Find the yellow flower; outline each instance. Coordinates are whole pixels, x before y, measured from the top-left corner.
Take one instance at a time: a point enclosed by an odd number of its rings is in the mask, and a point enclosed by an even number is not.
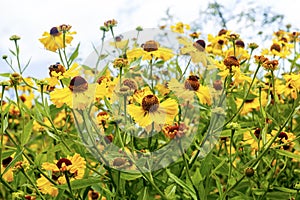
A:
[[[212,104],[211,96],[210,95],[209,88],[206,86],[201,85],[199,81],[199,77],[198,77],[194,75],[190,75],[185,81],[184,84],[179,83],[176,79],[171,79],[171,80],[168,84],[168,88],[173,91],[178,98],[181,98],[186,101],[192,102],[195,94],[196,94],[201,104],[205,104],[210,105]]]
[[[81,109],[84,109],[94,101],[94,99],[102,95],[103,91],[103,87],[102,87],[98,84],[88,84],[86,80],[80,76],[75,76],[71,81],[69,87],[61,88],[60,89],[56,88],[55,90],[50,93],[50,99],[56,106],[57,107],[61,107],[65,104],[71,108],[83,110]]]
[[[170,27],[173,32],[180,33],[184,33],[184,29],[189,30],[190,30],[190,25],[186,24],[181,23],[183,22],[180,22],[176,23],[176,25],[171,25],[171,27]]]
[[[159,47],[159,43],[153,40],[149,40],[151,41],[147,41],[143,46],[143,48],[135,48],[131,50],[128,50],[126,53],[128,60],[132,61],[133,60],[142,57],[143,60],[152,60],[153,58],[157,59],[161,59],[165,61],[169,60],[170,59],[174,56],[173,50],[167,48],[161,47]]]
[[[250,58],[250,53],[249,55],[248,51],[241,47],[236,46],[235,49],[235,51],[233,47],[232,47],[227,50],[226,49],[225,56],[225,57],[234,56],[240,61],[247,60]]]
[[[60,25],[59,27],[55,27],[51,28],[50,32],[44,32],[43,37],[38,40],[42,43],[43,43],[44,47],[48,50],[55,52],[57,51],[57,49],[65,48],[67,44],[70,44],[73,39],[73,34],[76,34],[76,32],[71,32],[62,30]],[[65,39],[64,37],[63,35],[65,35]],[[70,29],[70,25],[69,28],[67,29]]]
[[[208,34],[208,42],[210,42],[207,47],[207,52],[211,53],[215,55],[223,56],[223,48],[228,44],[228,40],[230,33],[230,31],[223,29],[221,29],[218,34],[217,36],[213,36],[212,34]]]
[[[121,36],[117,36],[116,38],[115,36],[115,41],[109,43],[111,47],[112,46],[120,49],[125,49],[128,45],[129,44],[129,40],[128,39],[124,40],[123,41],[123,37]]]
[[[138,104],[132,104],[128,105],[128,112],[139,125],[147,130],[151,130],[152,122],[154,125],[155,130],[160,131],[164,124],[169,124],[173,123],[175,117],[178,113],[178,105],[176,100],[168,98],[162,101],[155,95],[150,90],[145,90],[141,93],[137,93],[134,98]]]
[[[283,75],[283,77],[285,80],[285,85],[281,84],[282,85],[277,86],[277,90],[278,94],[283,94],[287,97],[290,96],[294,99],[296,99],[300,90],[300,74],[295,74],[291,73],[293,74],[287,74]]]
[[[186,54],[191,56],[191,61],[196,64],[201,63],[204,65],[202,66],[207,66],[210,62],[211,64],[211,58],[206,54],[205,49],[205,41],[203,40],[198,40],[195,42],[185,37],[178,37],[178,42],[184,46],[181,48],[180,49],[180,53],[184,55],[186,55]]]
[[[48,179],[43,176],[38,179],[37,180],[37,187],[39,188],[40,192],[44,194],[48,194],[52,196],[52,197],[56,197],[58,194],[58,190]]]
[[[259,98],[257,97],[254,98],[245,100],[244,104],[240,112],[241,115],[245,115],[255,110],[259,110],[260,107]],[[243,101],[243,99],[237,98],[236,101],[237,107],[240,107]]]
[[[10,156],[2,160],[2,165],[0,173],[1,174],[3,179],[8,182],[12,182],[14,178],[13,173],[13,167],[11,167],[3,174],[2,174],[5,170],[6,168],[13,159],[14,158]]]
[[[231,69],[227,67],[222,63],[219,63],[217,60],[215,63],[216,67],[220,69],[220,72],[217,74],[220,76],[224,79],[231,74],[232,76],[232,81],[235,86],[239,85],[240,84],[244,84],[245,81],[249,83],[252,81],[252,78],[248,76],[241,72],[239,67],[235,66],[232,66]]]
[[[28,94],[23,93],[22,95],[19,96],[19,97],[24,104],[25,104],[27,108],[31,108],[32,106],[32,101],[34,98],[34,94],[35,93],[31,92]]]
[[[264,144],[265,144],[272,138],[271,134],[267,134],[263,135],[260,128],[257,128],[257,129],[249,131],[246,131],[243,136],[243,141],[245,144],[249,144],[251,147],[251,148],[253,151],[254,152],[259,150],[259,148],[262,148]]]
[[[282,148],[284,150],[288,150],[292,151],[295,145],[295,144],[294,140],[295,142],[296,137],[293,133],[289,132],[281,131],[283,132],[280,132],[277,139],[276,138],[276,143],[279,145],[284,145],[279,148]],[[276,135],[278,131],[276,130],[272,130],[271,134],[274,135]],[[274,146],[276,146],[275,144]]]
[[[63,67],[60,63],[56,63],[56,64],[50,66],[49,69],[50,78],[46,78],[46,82],[47,81],[49,86],[53,87],[59,84],[59,80],[60,80],[64,78],[69,78],[74,77],[79,75],[79,64],[77,63],[73,63],[71,67],[67,70],[65,70],[64,65]]]
[[[51,172],[51,176],[54,182],[61,185],[62,184],[66,184],[66,176],[69,176],[70,181],[71,181],[83,178],[86,166],[86,161],[79,154],[75,153],[74,156],[67,156],[67,158],[62,158],[57,161],[53,162],[55,163],[50,163],[46,162],[42,164],[42,168]],[[57,196],[58,192],[58,190],[48,179],[43,176],[37,180],[37,185],[40,191],[45,194],[49,194],[52,196]]]

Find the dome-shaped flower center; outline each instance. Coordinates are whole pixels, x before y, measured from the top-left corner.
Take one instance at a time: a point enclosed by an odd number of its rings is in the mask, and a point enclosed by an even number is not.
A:
[[[159,44],[157,42],[153,40],[150,40],[146,42],[143,46],[143,50],[149,52],[158,50]]]
[[[50,35],[54,36],[58,36],[60,33],[57,27],[54,27],[50,29]]]
[[[205,41],[200,39],[201,40],[197,40],[197,41],[193,43],[194,48],[195,47],[200,51],[204,51],[206,45]]]
[[[230,67],[235,66],[239,67],[240,65],[238,59],[234,56],[228,56],[228,57],[223,60],[225,61],[223,61],[225,66],[227,66],[227,68],[232,68]]]
[[[279,132],[281,133],[277,136],[281,139],[285,138],[283,139],[287,140],[288,139],[288,135],[284,132]]]
[[[57,73],[61,72],[62,75],[66,70],[65,67],[58,62],[56,64],[52,65],[50,65],[49,70],[49,74],[52,78],[52,71],[55,71]]]
[[[60,170],[62,167],[64,162],[65,166],[73,165],[72,164],[72,163],[69,159],[65,158],[61,158],[56,164],[56,165]]]
[[[199,89],[200,85],[199,80],[198,82],[199,78],[200,77],[193,75],[191,75],[184,83],[185,90],[186,89],[194,91],[197,91]]]
[[[6,158],[2,160],[2,165],[3,167],[7,167],[9,164],[13,159],[13,158],[9,156],[9,157]]]
[[[154,112],[157,111],[158,107],[159,107],[159,103],[158,98],[154,95],[150,94],[152,95],[148,95],[143,98],[142,102],[142,106],[143,110],[150,112]]]
[[[88,88],[88,84],[86,80],[82,77],[81,76],[77,76],[75,77],[71,80],[69,88],[72,92],[77,93],[86,91]]]
[[[123,85],[124,85],[130,88],[130,90],[136,91],[138,88],[138,86],[136,82],[132,79],[126,79],[123,81]]]

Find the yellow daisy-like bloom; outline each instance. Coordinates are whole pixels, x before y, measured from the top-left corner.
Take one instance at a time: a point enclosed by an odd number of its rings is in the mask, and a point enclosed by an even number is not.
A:
[[[17,86],[17,89],[22,91],[23,92],[27,91],[31,92],[32,90],[33,85],[34,87],[34,83],[32,79],[33,78],[28,77],[27,78],[23,78],[22,83],[21,81],[20,85]]]
[[[147,41],[143,46],[143,48],[135,48],[126,52],[127,57],[129,61],[142,57],[143,60],[152,60],[153,58],[157,59],[161,59],[165,61],[169,60],[170,59],[174,56],[173,50],[159,46],[159,43],[153,40],[149,40],[151,41]]]
[[[124,40],[123,41],[123,37],[121,36],[117,36],[116,38],[115,36],[115,41],[109,43],[111,47],[112,46],[120,49],[123,49],[127,47],[129,43],[129,40],[128,39]]]
[[[51,28],[50,32],[44,32],[43,37],[38,40],[42,43],[43,43],[44,47],[48,50],[55,52],[57,51],[57,49],[65,48],[67,44],[70,44],[73,39],[73,36],[71,36],[77,33],[75,32],[69,32],[71,26],[66,25],[62,25],[60,26]],[[63,29],[63,26],[68,26],[67,29]],[[63,35],[65,34],[65,40],[63,36]]]
[[[212,104],[211,96],[210,95],[209,88],[206,86],[201,85],[199,81],[199,77],[198,77],[194,75],[190,75],[185,81],[184,84],[179,83],[176,79],[171,79],[171,80],[168,84],[168,88],[173,91],[178,98],[181,98],[186,101],[192,102],[195,94],[198,98],[201,104],[205,104],[210,105]]]
[[[246,115],[251,112],[256,110],[257,112],[260,108],[260,106],[259,97],[254,97],[256,98],[248,99],[245,101],[243,106],[240,112],[241,115]],[[266,105],[268,101],[267,96],[267,92],[263,91],[262,90],[261,97],[261,102],[262,106],[264,106]],[[237,97],[236,102],[237,107],[240,107],[243,101],[243,99],[238,98]]]
[[[231,72],[232,76],[232,80],[234,85],[236,86],[240,84],[244,84],[245,81],[249,83],[253,80],[252,79],[250,76],[246,76],[245,74],[241,72],[239,67],[237,66],[233,66],[229,68],[223,63],[221,63],[217,61],[214,62],[214,63],[216,67],[220,69],[220,72],[217,74],[222,77],[223,81],[227,76],[229,76]]]
[[[184,29],[186,30],[190,30],[190,25],[186,24],[181,23],[183,22],[179,22],[177,23],[175,24],[177,25],[171,25],[170,27],[173,32],[180,33],[184,33]]]
[[[287,74],[283,75],[284,80],[285,78],[286,83],[285,85],[281,84],[282,85],[277,86],[277,90],[278,94],[282,94],[286,97],[290,96],[294,99],[296,99],[300,90],[300,74],[295,74],[291,73],[293,74]]]
[[[155,87],[162,96],[163,94],[163,96],[168,94],[170,91],[170,90],[167,86],[166,84],[157,84]]]
[[[273,40],[273,43],[269,49],[262,49],[261,55],[268,55],[277,56],[281,58],[287,58],[291,53],[291,49],[293,48],[293,44],[291,44],[281,40],[282,41]]]
[[[69,176],[70,181],[76,180],[78,179],[82,179],[84,175],[86,166],[86,161],[79,154],[75,153],[74,156],[67,156],[67,158],[62,158],[57,161],[54,162],[56,163],[50,163],[46,162],[42,164],[42,168],[51,172],[51,176],[54,181],[58,184],[65,184],[67,183],[66,178],[65,176]],[[37,185],[40,191],[45,194],[49,194],[52,196],[57,196],[58,192],[57,188],[54,187],[54,186],[49,180],[42,176],[42,177],[37,180]]]
[[[56,197],[58,194],[58,188],[55,187],[54,184],[51,183],[48,179],[43,176],[38,179],[37,180],[37,187],[39,188],[40,192],[44,194],[48,194],[52,196],[52,197]]]
[[[151,130],[152,123],[154,123],[155,130],[160,131],[164,124],[172,124],[174,120],[175,116],[177,116],[178,112],[178,105],[176,100],[168,98],[161,102],[159,98],[151,92],[150,88],[149,90],[145,90],[141,93],[136,93],[134,98],[138,104],[132,104],[128,105],[128,112],[139,125],[147,130]]]
[[[97,96],[97,101],[105,98],[106,97],[112,104],[117,98],[117,94],[115,93],[117,85],[119,84],[119,76],[118,78],[114,78],[111,76],[109,71],[107,71],[106,75],[100,77],[97,81],[98,84],[97,89],[97,93],[96,98]]]
[[[14,178],[13,173],[13,167],[10,167],[5,173],[5,174],[2,174],[3,172],[4,172],[6,168],[13,159],[11,156],[8,157],[2,160],[2,165],[0,173],[1,174],[3,179],[8,182],[12,182]]]
[[[272,137],[270,134],[265,134],[265,138],[262,138],[263,136],[260,128],[257,128],[257,129],[249,131],[246,131],[243,136],[243,142],[250,145],[252,150],[253,150],[253,154],[256,150],[257,152],[259,148],[262,148],[264,144],[268,142]]]
[[[63,79],[64,78],[69,78],[74,77],[79,75],[79,64],[77,63],[73,63],[71,67],[67,70],[66,70],[64,66],[59,63],[54,64],[49,67],[49,72],[50,78],[46,78],[46,80],[49,86],[53,87],[59,84],[59,80]]]
[[[250,58],[250,53],[249,55],[248,51],[241,47],[235,47],[235,51],[233,47],[232,47],[230,48],[229,49],[225,51],[225,57],[234,56],[240,61],[247,60]]]
[[[31,92],[28,94],[23,93],[20,97],[19,95],[19,97],[24,104],[25,104],[27,108],[31,108],[32,106],[32,101],[34,98],[34,94],[35,93]]]
[[[191,61],[196,64],[201,63],[204,65],[202,66],[207,66],[209,62],[210,63],[211,63],[211,59],[206,53],[205,49],[206,45],[204,40],[198,40],[195,42],[194,42],[188,38],[184,37],[179,37],[177,38],[180,45],[181,43],[183,46],[184,47],[180,48],[180,53],[184,55],[190,55],[191,57]]]
[[[223,29],[221,29],[218,34],[217,36],[213,36],[212,34],[208,34],[208,42],[210,42],[207,47],[207,52],[211,53],[215,55],[223,56],[223,48],[228,44],[228,40],[230,33],[230,31]]]
[[[287,132],[284,131],[280,132],[277,139],[276,138],[276,143],[279,145],[284,145],[279,148],[282,148],[284,150],[293,150],[294,145],[295,147],[295,142],[294,142],[296,138],[295,134],[294,134],[290,132]],[[271,134],[274,135],[276,135],[278,131],[276,130],[272,130]],[[276,146],[276,144],[273,145]]]
[[[96,97],[102,96],[103,91],[104,87],[98,84],[88,84],[86,80],[80,76],[76,76],[71,80],[70,85],[71,86],[59,89],[56,89],[50,93],[50,99],[56,106],[57,107],[62,107],[64,103],[65,104],[71,108],[83,110],[84,109],[94,101]]]

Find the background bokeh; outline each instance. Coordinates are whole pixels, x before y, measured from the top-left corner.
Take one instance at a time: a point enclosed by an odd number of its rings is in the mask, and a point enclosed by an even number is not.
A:
[[[203,14],[207,8],[208,4],[216,1],[204,0],[163,0],[141,1],[133,0],[97,1],[98,0],[81,1],[63,0],[65,1],[53,0],[46,0],[42,1],[32,0],[21,1],[17,0],[1,1],[0,14],[0,55],[9,54],[9,49],[13,49],[14,45],[8,38],[14,34],[21,36],[21,40],[19,42],[21,50],[21,58],[24,64],[31,58],[31,63],[25,74],[26,76],[44,77],[48,75],[48,66],[58,61],[58,57],[55,53],[45,50],[43,46],[38,40],[42,35],[44,31],[49,31],[51,27],[66,23],[72,25],[72,30],[78,32],[72,43],[74,48],[80,41],[80,58],[84,60],[93,50],[92,43],[96,46],[100,44],[102,34],[99,29],[103,22],[110,19],[116,19],[119,23],[115,30],[116,35],[132,30],[139,26],[146,28],[155,28],[166,23],[163,19],[167,17],[167,11],[169,8],[169,15],[174,17],[168,23],[181,21],[185,23],[196,24],[200,27],[196,30],[203,33],[216,32],[222,27],[218,22],[212,23],[208,23],[203,20]],[[276,0],[252,1],[248,0],[244,1],[235,1],[225,0],[219,2],[226,8],[225,11],[229,13],[237,13],[247,9],[254,5],[257,7],[269,7],[270,11],[285,15],[284,22],[292,24],[299,27],[299,15],[297,10],[300,6],[300,2],[291,0]],[[9,71],[9,68],[1,58],[0,63],[0,73]],[[228,29],[239,32],[241,28],[234,23],[228,23]],[[242,35],[253,34],[257,34],[254,32],[242,33]],[[268,30],[264,30],[271,34],[273,31],[272,27]],[[257,15],[262,14],[258,9]]]

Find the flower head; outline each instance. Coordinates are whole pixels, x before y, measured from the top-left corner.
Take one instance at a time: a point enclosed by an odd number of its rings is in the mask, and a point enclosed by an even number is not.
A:
[[[46,49],[51,51],[56,52],[58,48],[59,49],[65,48],[67,44],[70,44],[73,39],[73,36],[71,36],[77,33],[75,32],[69,32],[71,26],[67,25],[63,25],[55,27],[54,27],[50,29],[50,32],[44,32],[43,37],[38,40],[43,44]]]
[[[135,48],[131,50],[128,50],[126,54],[128,59],[131,61],[132,60],[142,57],[143,60],[150,60],[154,58],[157,59],[161,59],[165,61],[166,61],[172,58],[174,55],[173,51],[170,49],[162,47],[160,47],[159,43],[153,40],[148,40],[143,46],[143,48]]]
[[[128,112],[139,125],[144,128],[151,128],[151,124],[154,123],[155,130],[161,130],[162,125],[167,124],[173,123],[174,118],[178,113],[178,105],[175,99],[168,98],[162,101],[154,94],[149,90],[145,90],[140,93],[136,93],[134,99],[136,103],[128,105]]]
[[[199,81],[199,77],[195,75],[190,75],[184,82],[183,84],[179,83],[176,79],[171,79],[171,80],[168,84],[168,88],[174,92],[177,97],[182,99],[185,101],[193,102],[195,93],[198,98],[200,102],[200,103],[210,105],[212,104],[209,88],[206,86],[201,85]]]
[[[183,22],[179,22],[177,23],[175,24],[177,25],[173,25],[170,27],[173,32],[180,33],[184,33],[184,29],[189,30],[190,30],[190,25],[186,24],[181,23]]]

